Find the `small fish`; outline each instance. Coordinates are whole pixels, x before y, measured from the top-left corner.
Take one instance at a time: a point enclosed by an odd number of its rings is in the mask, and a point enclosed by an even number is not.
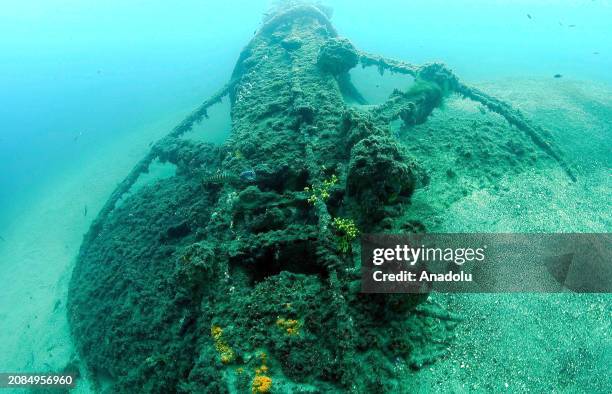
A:
[[[88,208],[86,204],[84,207],[84,217],[86,217],[88,213]]]
[[[575,24],[571,24],[567,26],[570,28],[573,28],[577,26]]]
[[[239,176],[242,181],[250,182],[254,182],[256,179],[256,175],[254,170],[250,169],[251,170],[246,170],[242,172],[241,172]]]
[[[73,139],[74,142],[78,141],[78,140],[83,134],[83,133],[81,130]]]
[[[531,20],[532,18],[530,14],[526,14],[529,19]]]
[[[233,173],[222,171],[203,179],[202,184],[211,184],[232,183],[245,182],[250,183],[256,181],[256,175],[254,170],[250,169],[244,171],[237,175]]]
[[[593,51],[593,55],[599,55],[599,52],[595,51],[594,53]]]
[[[220,171],[213,175],[204,178],[202,182],[205,184],[214,183],[224,183],[236,180],[237,177],[233,174],[224,171]]]
[[[562,78],[562,75],[560,74],[556,74],[552,77],[557,78]]]

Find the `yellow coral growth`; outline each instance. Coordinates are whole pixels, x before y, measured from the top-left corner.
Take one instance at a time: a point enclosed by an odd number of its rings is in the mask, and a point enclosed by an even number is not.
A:
[[[338,218],[338,217],[333,219],[332,224],[336,231],[338,236],[338,246],[341,252],[345,253],[349,251],[352,241],[356,238],[359,233],[359,231],[356,225],[352,219]]]
[[[269,369],[266,364],[267,359],[267,355],[264,351],[259,354],[262,363],[261,367],[255,369],[255,376],[252,382],[252,393],[266,393],[270,392],[272,385],[272,380],[269,376],[265,376]]]
[[[256,374],[259,375],[265,375],[268,371],[268,367],[266,365],[262,365],[261,367],[255,369]]]
[[[301,326],[301,323],[297,320],[293,319],[289,319],[279,318],[276,323],[278,327],[279,327],[284,330],[287,334],[288,335],[295,335],[299,334],[299,330]]]
[[[322,200],[324,203],[330,196],[330,190],[334,185],[338,183],[338,179],[336,175],[332,175],[329,179],[324,180],[321,186],[305,187],[304,190],[305,192],[309,193],[309,197],[307,201],[314,205],[317,201]]]
[[[258,375],[253,379],[252,386],[252,392],[255,393],[269,393],[272,386],[272,380],[270,377],[262,375]]]
[[[214,341],[215,347],[220,356],[222,364],[229,364],[234,360],[235,356],[234,352],[231,348],[223,338],[222,336],[223,330],[221,327],[213,325],[211,328],[211,335]]]

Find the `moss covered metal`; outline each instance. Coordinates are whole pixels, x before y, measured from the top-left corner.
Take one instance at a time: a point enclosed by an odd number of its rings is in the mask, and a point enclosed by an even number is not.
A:
[[[530,136],[537,146],[560,163],[571,177],[571,170],[542,131],[510,106],[464,85],[443,65],[414,66],[359,52],[347,39],[339,39],[324,10],[311,5],[299,5],[281,9],[271,15],[241,54],[229,83],[159,142],[116,189],[85,237],[70,284],[69,318],[78,350],[94,381],[111,392],[247,392],[398,392],[398,362],[417,369],[439,357],[447,346],[457,319],[417,309],[427,295],[376,295],[360,293],[357,233],[402,229],[415,188],[426,181],[426,172],[407,148],[394,140],[389,124],[400,118],[406,128],[424,123],[446,96],[454,91],[484,104]],[[393,93],[387,102],[366,111],[346,105],[342,92],[356,92],[346,73],[358,64],[412,75],[419,81],[410,89]],[[180,139],[225,94],[231,99],[232,135],[224,146],[217,146]],[[123,198],[154,158],[177,165],[177,176],[157,182]],[[203,182],[208,173],[244,174],[250,175],[235,182]],[[425,230],[413,219],[409,229]]]

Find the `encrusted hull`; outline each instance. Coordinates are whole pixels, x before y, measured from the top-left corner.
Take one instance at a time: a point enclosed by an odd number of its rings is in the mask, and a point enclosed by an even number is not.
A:
[[[398,358],[416,368],[436,359],[444,347],[454,320],[440,320],[434,325],[413,310],[426,296],[360,294],[356,232],[423,230],[417,221],[405,222],[414,188],[426,182],[426,171],[393,137],[388,124],[399,119],[407,127],[422,124],[447,95],[453,92],[473,97],[502,112],[556,160],[562,156],[527,121],[492,98],[463,85],[442,65],[417,67],[360,53],[346,40],[338,38],[325,13],[312,6],[296,6],[273,15],[243,51],[228,85],[155,146],[112,196],[85,238],[72,279],[69,297],[69,317],[79,352],[97,382],[110,382],[112,392],[197,392],[258,391],[270,385],[281,393],[301,384],[304,390],[370,392],[394,392],[396,380],[393,364]],[[413,75],[419,83],[409,90],[394,93],[389,101],[366,113],[344,103],[348,94],[360,99],[346,72],[359,64]],[[181,139],[181,135],[227,93],[231,100],[232,135],[223,147]],[[177,176],[143,188],[116,204],[155,158],[177,165]],[[237,174],[252,169],[256,179],[223,183],[201,183],[210,170]]]

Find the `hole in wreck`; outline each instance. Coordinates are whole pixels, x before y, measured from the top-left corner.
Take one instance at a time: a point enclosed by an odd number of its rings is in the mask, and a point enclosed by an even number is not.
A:
[[[299,274],[316,275],[322,278],[327,278],[327,271],[321,266],[317,264],[316,253],[313,242],[307,241],[299,241],[295,242],[288,242],[274,246],[270,246],[258,251],[256,256],[250,256],[246,259],[238,260],[231,262],[234,269],[241,271],[246,274],[253,286],[271,276],[277,275],[284,271]]]
[[[196,122],[191,130],[182,136],[183,139],[200,142],[212,143],[220,145],[224,143],[230,135],[232,126],[231,117],[231,106],[229,97],[225,96],[220,102],[208,108],[208,118],[203,118],[200,122]]]
[[[272,169],[268,171],[264,170],[260,170],[257,174],[257,185],[261,191],[273,191],[279,194],[282,194],[288,191],[303,191],[306,186],[309,186],[309,174],[307,169],[293,169],[288,166],[280,166],[282,167]]]
[[[414,77],[407,75],[385,71],[383,75],[379,73],[378,68],[372,66],[364,68],[358,65],[349,72],[351,82],[356,89],[366,102],[366,105],[378,105],[384,103],[395,89],[406,91],[414,82]],[[358,101],[351,97],[344,96],[345,100],[349,105],[359,105]]]
[[[168,162],[163,163],[158,160],[160,159],[156,159],[149,165],[147,173],[142,173],[131,187],[128,192],[123,195],[115,204],[115,208],[119,207],[130,197],[146,186],[154,183],[160,180],[174,177],[176,174],[177,166]]]

